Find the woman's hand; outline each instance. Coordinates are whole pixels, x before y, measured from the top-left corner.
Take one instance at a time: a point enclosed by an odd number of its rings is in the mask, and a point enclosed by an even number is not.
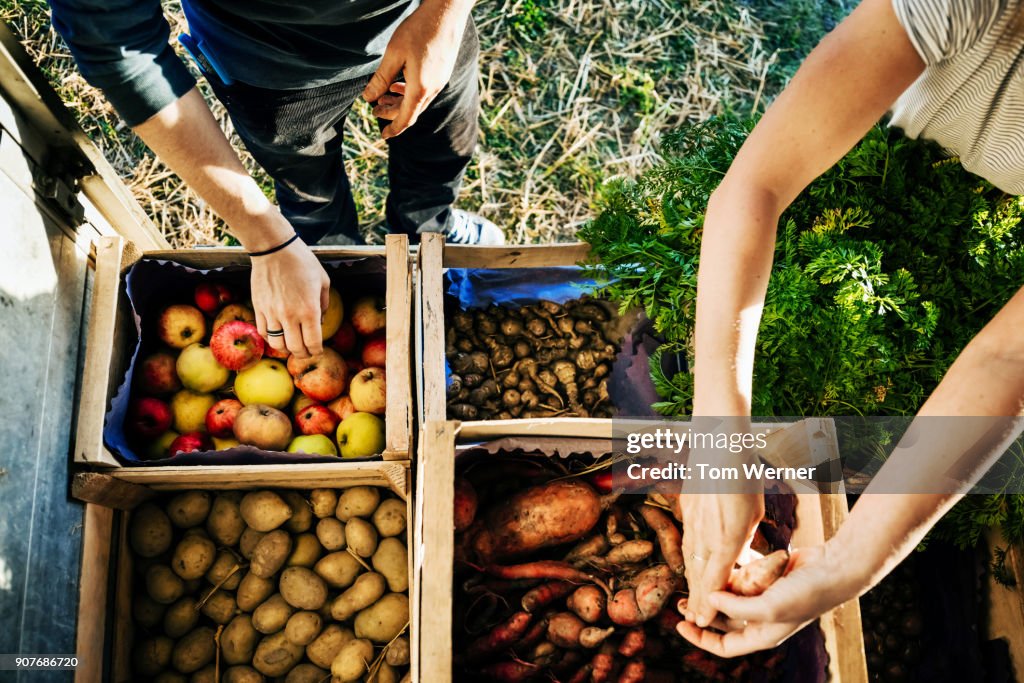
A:
[[[258,330],[272,348],[279,350],[285,349],[300,358],[322,353],[321,315],[328,305],[329,277],[310,249],[301,240],[297,240],[278,252],[252,259],[251,292]],[[284,336],[268,336],[268,331],[283,330]]]
[[[734,657],[777,646],[814,619],[860,594],[868,587],[857,577],[869,575],[867,568],[857,568],[855,559],[836,557],[835,549],[829,544],[793,551],[788,572],[761,595],[756,597],[742,597],[726,592],[715,592],[708,596],[708,604],[720,613],[712,624],[715,630],[700,627],[686,621],[679,623],[677,629],[681,636],[694,645],[720,657]],[[685,600],[677,606],[682,614],[689,610]]]

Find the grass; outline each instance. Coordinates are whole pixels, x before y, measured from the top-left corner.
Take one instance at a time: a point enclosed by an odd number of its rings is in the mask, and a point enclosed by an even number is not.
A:
[[[576,228],[592,217],[592,201],[602,183],[614,178],[633,177],[656,161],[662,133],[729,109],[747,111],[762,109],[788,78],[804,54],[845,13],[847,0],[748,0],[743,4],[718,0],[509,0],[482,0],[473,11],[481,37],[481,137],[479,150],[467,173],[459,206],[478,211],[505,228],[511,242],[530,243],[573,240]],[[39,0],[0,0],[0,18],[10,24],[80,121],[173,245],[181,247],[229,240],[219,219],[123,125],[101,94],[83,80],[48,20],[46,3]],[[386,185],[386,148],[367,106],[358,103],[348,121],[346,143],[347,166],[363,226],[372,241],[379,239]],[[231,138],[258,183],[272,196],[272,182]],[[177,3],[163,3],[174,35],[187,29]],[[212,110],[229,135],[232,127],[225,111],[200,81]]]

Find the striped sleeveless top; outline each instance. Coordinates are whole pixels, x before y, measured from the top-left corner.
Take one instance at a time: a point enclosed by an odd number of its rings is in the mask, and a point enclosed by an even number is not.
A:
[[[901,128],[908,137],[932,139],[958,157],[965,168],[1010,194],[1024,194],[1024,14],[1024,0],[892,0],[896,15],[926,66],[922,74],[900,97],[892,108],[890,125]]]

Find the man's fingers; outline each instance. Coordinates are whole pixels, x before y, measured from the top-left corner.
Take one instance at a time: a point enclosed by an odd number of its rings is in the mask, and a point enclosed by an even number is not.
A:
[[[429,102],[429,98],[420,87],[410,85],[407,89],[397,116],[382,132],[384,139],[388,139],[397,136],[415,123],[419,115]]]
[[[261,310],[257,309],[255,312],[255,316],[258,333],[262,338],[267,339],[267,326],[266,319]]]
[[[390,86],[390,92],[400,96],[405,94],[407,87],[405,81],[394,81]]]
[[[285,350],[286,346],[286,341],[284,336],[280,334],[274,335],[269,334],[270,331],[281,331],[283,328],[281,323],[272,317],[266,317],[265,324],[264,337],[270,347],[276,350]]]
[[[712,622],[717,611],[707,600],[712,592],[721,590],[727,585],[734,562],[733,554],[727,551],[727,555],[720,550],[706,558],[704,570],[701,576],[700,583],[699,602],[693,607],[696,615],[696,624],[701,627],[706,627]]]
[[[315,321],[310,320],[308,321],[304,320],[300,325],[303,342],[305,347],[311,355],[317,355],[323,352],[322,341],[322,331],[319,320]]]
[[[301,327],[297,321],[288,320],[283,322],[284,328],[285,345],[289,351],[298,358],[306,358],[310,355],[304,343]]]
[[[726,591],[716,591],[709,598],[709,603],[722,613],[735,620],[763,622],[773,622],[779,620],[775,608],[774,601],[771,596],[764,595],[755,597],[742,597]]]
[[[395,119],[399,112],[402,101],[401,96],[391,95],[386,95],[378,100],[372,111],[373,115],[377,118],[391,121]]]
[[[677,627],[678,633],[690,643],[717,656],[728,658],[750,653],[767,645],[759,647],[752,642],[746,629],[721,634],[700,628],[690,622],[680,622]]]
[[[404,61],[400,58],[392,57],[392,50],[386,50],[380,65],[365,88],[362,95],[365,101],[373,102],[388,92],[404,66]]]

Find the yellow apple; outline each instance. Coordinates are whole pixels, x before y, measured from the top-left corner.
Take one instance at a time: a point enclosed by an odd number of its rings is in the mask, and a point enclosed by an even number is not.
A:
[[[302,453],[314,455],[320,455],[337,456],[337,450],[329,437],[322,434],[315,434],[313,435],[304,435],[296,437],[292,440],[287,449],[288,453]]]
[[[206,432],[206,414],[216,401],[216,397],[211,394],[198,392],[188,389],[182,389],[173,395],[170,402],[171,411],[173,416],[173,429],[181,434],[185,434],[193,432]]]
[[[168,457],[168,449],[170,446],[179,435],[176,431],[169,430],[150,443],[147,447],[145,453],[146,457],[150,459],[162,459]]]
[[[176,370],[179,378],[184,387],[197,392],[206,393],[212,392],[226,384],[230,375],[229,371],[217,362],[209,346],[199,343],[194,343],[184,349],[178,357],[176,363]]]
[[[292,398],[294,391],[293,381],[284,364],[276,360],[270,359],[262,359],[252,367],[239,372],[236,376],[234,388],[237,397],[244,405],[257,404],[263,404],[279,409],[287,407]]]
[[[212,325],[212,331],[216,332],[219,327],[224,324],[236,320],[241,320],[255,325],[255,314],[251,306],[244,304],[236,303],[225,306],[215,318]]]
[[[337,438],[340,455],[344,458],[353,458],[366,457],[382,453],[385,447],[385,421],[372,413],[356,412],[345,419],[338,425]]]
[[[220,451],[227,450],[239,446],[240,442],[234,438],[226,438],[212,437],[215,449],[215,450]]]
[[[343,320],[344,309],[342,299],[339,293],[335,288],[331,287],[329,291],[329,304],[327,310],[323,314],[321,325],[322,336],[325,344],[339,329]]]
[[[319,402],[307,396],[300,391],[296,392],[291,402],[291,412],[294,419],[300,412],[310,405],[319,404]]]
[[[370,367],[362,370],[352,378],[349,388],[349,395],[356,411],[380,414],[384,414],[386,409],[386,381],[384,368]]]

